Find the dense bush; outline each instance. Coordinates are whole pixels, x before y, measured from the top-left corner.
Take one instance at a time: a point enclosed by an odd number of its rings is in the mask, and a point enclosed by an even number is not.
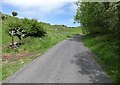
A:
[[[22,20],[18,19],[14,20],[16,21],[11,21],[8,23],[9,31],[10,35],[12,30],[14,31],[14,35],[19,35],[27,37],[28,36],[40,37],[45,35],[45,31],[44,30],[38,21],[37,23],[37,20],[33,19],[31,19],[31,20],[26,18],[24,19],[20,19]]]
[[[7,19],[7,16],[2,14],[1,13],[0,17],[2,20]]]
[[[45,35],[45,31],[41,25],[37,20],[33,19],[29,20],[31,19],[24,18],[26,19],[23,19],[23,23],[24,23],[21,27],[26,31],[27,35],[27,36],[31,36],[40,37]]]

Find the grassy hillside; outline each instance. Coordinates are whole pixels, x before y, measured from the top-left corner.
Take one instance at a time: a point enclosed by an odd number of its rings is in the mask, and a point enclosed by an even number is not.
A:
[[[3,61],[3,65],[2,69],[3,73],[2,74],[2,78],[0,79],[5,79],[7,77],[11,75],[19,69],[25,64],[31,61],[41,55],[45,52],[50,48],[56,44],[67,38],[67,36],[73,36],[73,34],[77,34],[81,33],[81,32],[80,28],[70,28],[63,25],[51,25],[46,23],[40,22],[39,22],[45,31],[46,33],[46,35],[42,37],[28,37],[23,39],[24,44],[19,47],[20,48],[13,49],[9,48],[9,44],[11,43],[11,38],[8,33],[8,30],[9,28],[7,24],[11,21],[14,21],[18,19],[18,18],[10,16],[6,15],[8,16],[2,21],[2,28],[1,27],[0,30],[2,29],[2,49],[3,55],[2,54]],[[16,37],[14,37],[16,43],[18,40],[18,38]]]

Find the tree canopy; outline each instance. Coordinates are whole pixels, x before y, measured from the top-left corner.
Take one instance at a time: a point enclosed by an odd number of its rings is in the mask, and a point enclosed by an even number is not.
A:
[[[77,2],[76,4],[78,8],[77,9],[76,15],[74,19],[75,19],[76,22],[80,23],[87,32],[91,33],[95,33],[100,32],[98,33],[108,32],[112,32],[116,33],[114,32],[118,33],[118,28],[120,24],[120,2],[84,2],[80,3],[82,2]]]
[[[12,12],[12,14],[13,16],[17,16],[19,14],[16,12]]]

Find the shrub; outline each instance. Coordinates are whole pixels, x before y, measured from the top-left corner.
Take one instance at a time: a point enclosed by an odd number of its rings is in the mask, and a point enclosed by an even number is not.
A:
[[[43,28],[39,22],[37,20],[33,19],[30,20],[26,18],[24,19],[23,20],[24,25],[23,23],[22,27],[25,31],[26,29],[27,35],[28,36],[40,37],[45,35],[45,32]]]
[[[14,35],[19,36],[17,35],[27,37],[27,36],[40,37],[45,35],[45,32],[39,22],[36,21],[38,20],[33,19],[31,20],[26,18],[24,19],[20,19],[22,20],[17,19],[13,21],[10,21],[8,24],[9,29],[9,33],[11,36],[11,32],[14,31]]]
[[[12,14],[13,16],[17,16],[19,14],[16,12],[12,12]]]
[[[1,17],[2,20],[6,19],[8,17],[2,14]]]

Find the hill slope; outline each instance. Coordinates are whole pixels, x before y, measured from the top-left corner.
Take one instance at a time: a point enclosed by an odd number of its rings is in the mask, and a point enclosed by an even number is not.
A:
[[[1,28],[0,26],[0,31],[2,28],[2,48],[3,56],[2,54],[3,62],[3,69],[2,67],[3,73],[3,78],[0,79],[4,79],[9,76],[15,72],[25,64],[31,61],[37,57],[38,56],[42,54],[46,51],[51,47],[56,44],[65,39],[69,36],[72,36],[73,34],[77,34],[81,33],[81,30],[78,28],[70,28],[66,26],[62,25],[51,25],[47,23],[39,22],[38,23],[42,26],[46,33],[46,35],[42,37],[30,37],[30,36],[23,39],[24,44],[19,47],[15,49],[11,49],[9,46],[9,45],[11,42],[11,37],[10,37],[8,32],[9,28],[8,23],[12,21],[21,20],[20,18],[19,20],[19,18],[6,15],[6,16],[3,20],[2,22],[1,20],[2,26]],[[18,42],[19,38],[15,36],[14,39],[15,42]]]

